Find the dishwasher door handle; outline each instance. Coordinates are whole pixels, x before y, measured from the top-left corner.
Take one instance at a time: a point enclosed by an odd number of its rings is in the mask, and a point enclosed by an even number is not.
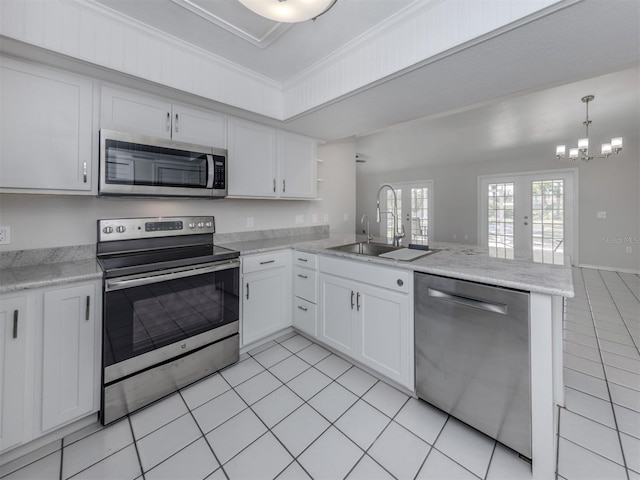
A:
[[[480,309],[494,313],[505,315],[507,314],[507,305],[492,302],[484,300],[484,301],[445,292],[432,288],[428,288],[428,296],[443,299],[462,305]]]

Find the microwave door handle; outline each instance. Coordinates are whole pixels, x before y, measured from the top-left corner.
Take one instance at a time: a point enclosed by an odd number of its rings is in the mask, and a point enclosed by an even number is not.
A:
[[[211,189],[213,188],[214,180],[214,166],[213,155],[209,154],[206,155],[207,159],[208,177],[206,189]]]

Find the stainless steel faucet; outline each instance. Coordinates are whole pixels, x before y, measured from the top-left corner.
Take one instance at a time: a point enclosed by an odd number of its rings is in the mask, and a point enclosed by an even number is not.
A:
[[[367,216],[366,214],[362,216],[361,221],[360,223],[363,224],[366,217],[367,223],[366,233],[367,239],[367,243],[371,243],[370,242],[373,238],[370,234],[370,226],[368,214]]]
[[[405,234],[404,225],[401,225],[401,229],[402,230],[398,231],[398,223],[397,200],[397,196],[395,191],[391,185],[387,184],[383,184],[378,191],[377,195],[376,208],[376,222],[380,223],[381,219],[381,213],[386,214],[390,214],[393,218],[393,246],[400,246],[400,239],[404,238]],[[380,193],[385,187],[390,189],[393,194],[394,200],[394,207],[393,211],[389,211],[383,212],[380,211]]]

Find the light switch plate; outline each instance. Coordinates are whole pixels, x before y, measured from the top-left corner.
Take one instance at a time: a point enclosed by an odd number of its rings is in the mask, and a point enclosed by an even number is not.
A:
[[[0,245],[3,245],[10,244],[10,227],[8,226],[0,226]]]
[[[600,219],[605,219],[606,217],[606,211],[597,211],[597,218]]]

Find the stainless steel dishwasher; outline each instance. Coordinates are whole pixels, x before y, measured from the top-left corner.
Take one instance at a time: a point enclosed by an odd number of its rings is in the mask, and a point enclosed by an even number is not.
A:
[[[529,314],[529,293],[425,274],[415,273],[415,354],[416,390],[419,397],[527,457],[531,459],[531,420]]]

